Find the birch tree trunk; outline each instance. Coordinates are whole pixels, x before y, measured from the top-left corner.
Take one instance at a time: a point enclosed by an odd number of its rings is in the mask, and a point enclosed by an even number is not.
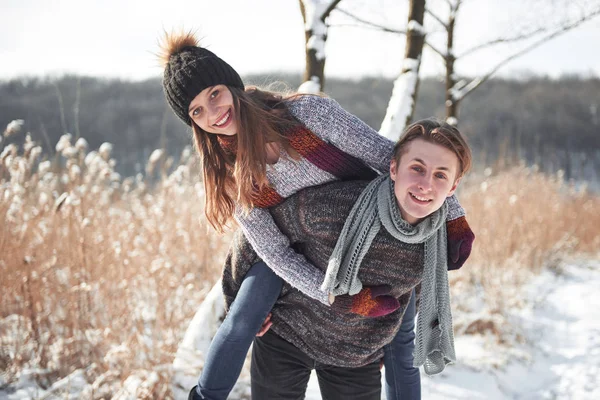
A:
[[[445,57],[446,75],[445,79],[446,83],[445,98],[446,121],[452,125],[456,125],[458,118],[457,111],[458,113],[458,99],[454,99],[453,90],[456,84],[456,77],[454,68],[455,58],[453,50],[454,43],[455,13],[451,13],[447,25],[447,49]],[[459,1],[457,5],[461,5]]]
[[[423,28],[426,0],[410,0],[406,39],[405,54],[401,73],[394,83],[393,93],[388,106],[382,125],[379,132],[384,136],[394,141],[398,139],[400,135],[413,118],[417,97],[419,81],[418,75],[420,67],[423,48],[425,41],[425,31]]]
[[[331,12],[341,0],[299,0],[300,8],[304,23],[305,29],[305,70],[303,78],[304,83],[300,86],[299,91],[313,93],[323,91],[325,82],[324,71],[326,59],[326,55],[324,49],[327,38],[328,27],[326,20]]]

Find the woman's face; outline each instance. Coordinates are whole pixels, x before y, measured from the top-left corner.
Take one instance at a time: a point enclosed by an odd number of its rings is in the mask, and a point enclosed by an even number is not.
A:
[[[231,92],[228,87],[222,84],[206,88],[195,97],[190,104],[189,111],[190,118],[203,130],[210,133],[232,136],[237,134],[238,128],[234,110],[233,97]]]

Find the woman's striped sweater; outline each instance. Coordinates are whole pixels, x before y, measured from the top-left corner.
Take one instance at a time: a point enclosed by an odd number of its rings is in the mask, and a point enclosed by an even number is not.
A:
[[[391,159],[394,143],[379,134],[358,118],[346,111],[333,99],[316,96],[302,96],[289,102],[288,107],[293,116],[320,139],[348,155],[361,161],[378,172],[388,171]],[[328,305],[328,294],[320,290],[324,277],[323,271],[315,267],[302,255],[295,252],[290,246],[289,239],[279,230],[267,208],[255,207],[247,214],[236,212],[236,219],[256,253],[278,276],[306,295]],[[308,142],[311,152],[298,151],[303,156],[298,160],[291,159],[283,150],[277,163],[267,166],[267,176],[273,192],[268,195],[276,197],[274,204],[305,188],[337,180],[348,170],[356,167],[345,163],[332,170],[330,161],[341,155],[333,151],[323,153],[323,149]],[[464,215],[464,211],[454,196],[448,200],[449,212],[448,221]],[[300,136],[295,139],[302,145],[305,138]],[[292,143],[293,147],[298,148],[298,143]],[[271,205],[267,199],[265,206]]]

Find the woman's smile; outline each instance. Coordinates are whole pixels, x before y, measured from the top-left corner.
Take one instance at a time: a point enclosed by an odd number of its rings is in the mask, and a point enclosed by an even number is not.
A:
[[[228,109],[224,115],[213,125],[217,127],[218,128],[223,128],[227,126],[231,120],[230,115],[231,117],[231,109]]]

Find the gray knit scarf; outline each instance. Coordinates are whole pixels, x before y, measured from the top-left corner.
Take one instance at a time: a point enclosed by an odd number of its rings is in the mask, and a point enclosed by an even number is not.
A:
[[[360,265],[372,242],[382,225],[395,238],[406,243],[424,243],[424,268],[416,334],[416,347],[414,355],[414,363],[416,367],[423,365],[426,373],[430,375],[443,371],[445,365],[456,360],[455,354],[447,272],[447,248],[445,223],[448,210],[445,201],[443,206],[414,227],[402,219],[399,207],[394,195],[394,185],[388,173],[377,178],[366,187],[354,205],[346,221],[329,261],[324,282],[320,289],[335,295],[349,294],[354,295],[362,289],[362,284],[357,276]]]

